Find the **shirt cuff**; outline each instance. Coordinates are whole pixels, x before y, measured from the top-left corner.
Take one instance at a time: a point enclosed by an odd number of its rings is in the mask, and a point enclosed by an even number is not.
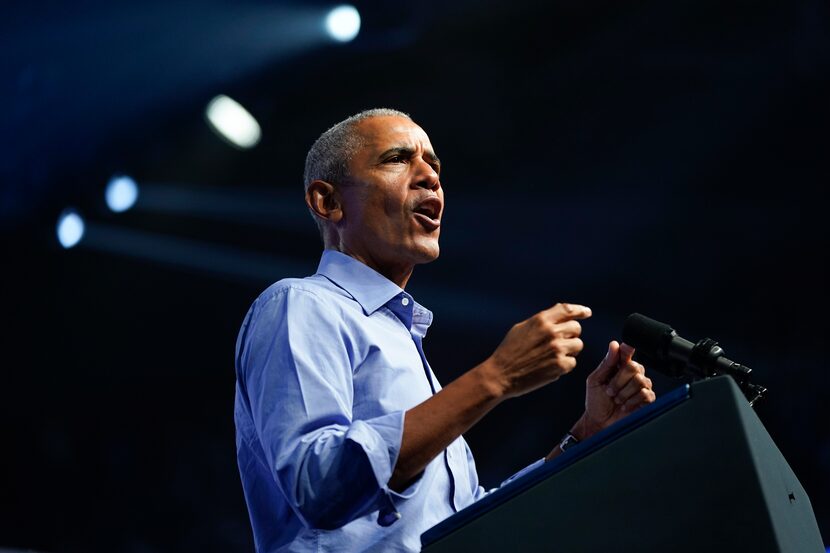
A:
[[[507,479],[502,482],[499,487],[504,486],[525,475],[531,472],[541,466],[545,464],[545,460],[546,459],[542,458],[527,466],[511,476]]]
[[[361,444],[369,461],[382,495],[377,521],[380,526],[389,526],[401,518],[395,503],[412,497],[419,491],[422,473],[405,491],[397,492],[388,487],[388,483],[391,477],[400,452],[402,441],[405,411],[397,411],[382,416],[366,420],[359,420],[353,421],[347,434],[347,438]]]

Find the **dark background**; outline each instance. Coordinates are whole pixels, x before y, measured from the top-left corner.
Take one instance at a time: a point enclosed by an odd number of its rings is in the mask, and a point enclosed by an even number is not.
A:
[[[547,452],[580,413],[585,377],[634,310],[669,323],[688,339],[713,337],[771,391],[755,409],[810,495],[825,540],[830,539],[830,384],[826,363],[828,123],[830,80],[828,5],[820,0],[777,2],[526,2],[358,2],[364,24],[357,40],[344,45],[327,42],[318,27],[329,4],[263,2],[31,2],[5,7],[0,37],[3,112],[0,160],[3,261],[2,464],[0,474],[0,546],[50,551],[201,552],[252,551],[252,540],[235,461],[232,413],[235,335],[251,301],[273,280],[312,273],[321,251],[315,228],[303,207],[301,176],[305,153],[315,138],[333,123],[364,108],[383,106],[407,111],[427,130],[442,161],[447,205],[440,260],[417,269],[408,290],[437,315],[425,345],[433,368],[446,383],[488,356],[512,324],[562,299],[590,305],[595,315],[583,325],[586,348],[575,373],[542,390],[501,406],[467,434],[484,484],[490,486]],[[249,152],[230,148],[204,124],[203,106],[219,92],[240,100],[262,125],[263,141]],[[107,211],[103,186],[116,173],[129,173],[141,186],[137,207],[121,215]],[[66,206],[77,207],[87,219],[87,234],[78,247],[64,251],[55,240],[55,221]],[[678,383],[654,374],[658,393]]]

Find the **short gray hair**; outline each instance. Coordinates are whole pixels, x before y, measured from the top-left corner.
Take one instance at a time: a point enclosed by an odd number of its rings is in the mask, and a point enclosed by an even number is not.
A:
[[[319,179],[336,185],[347,181],[349,174],[349,162],[362,145],[362,138],[356,129],[358,123],[368,118],[386,116],[401,117],[412,120],[408,114],[394,109],[386,108],[374,108],[359,112],[336,124],[327,130],[314,142],[306,157],[303,180],[306,191],[312,181]],[[314,219],[322,236],[324,230],[322,221],[312,213]]]

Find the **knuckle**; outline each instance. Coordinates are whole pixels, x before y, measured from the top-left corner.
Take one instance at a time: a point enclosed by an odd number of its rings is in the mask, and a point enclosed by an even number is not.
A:
[[[562,369],[563,373],[567,373],[571,371],[575,368],[576,364],[576,360],[572,357],[568,356],[564,354],[557,354],[557,365]]]
[[[531,321],[533,325],[537,328],[544,328],[548,323],[547,319],[543,313],[538,313],[532,317]]]

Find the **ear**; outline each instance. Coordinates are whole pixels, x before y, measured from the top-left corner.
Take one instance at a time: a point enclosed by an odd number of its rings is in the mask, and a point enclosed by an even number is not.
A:
[[[306,191],[305,198],[306,203],[309,208],[317,217],[337,224],[343,217],[342,205],[340,199],[337,189],[331,184],[322,180],[314,180],[309,185]]]

